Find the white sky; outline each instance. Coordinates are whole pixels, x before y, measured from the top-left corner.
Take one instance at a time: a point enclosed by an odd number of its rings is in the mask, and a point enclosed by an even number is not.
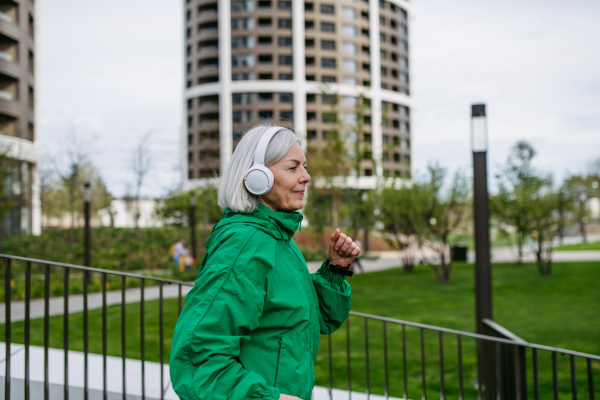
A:
[[[588,161],[600,157],[600,50],[600,2],[592,0],[506,0],[499,2],[488,0],[414,0],[415,15],[412,26],[412,91],[415,103],[412,128],[414,163],[418,171],[423,172],[428,162],[436,160],[450,168],[470,168],[469,120],[471,102],[485,102],[488,106],[491,174],[505,161],[510,145],[521,139],[529,140],[539,152],[537,165],[561,178],[566,172],[583,172]],[[179,183],[179,146],[183,83],[182,1],[140,0],[89,2],[78,0],[41,1],[38,19],[38,131],[43,155],[58,155],[67,132],[72,129],[89,141],[88,150],[113,194],[122,195],[133,181],[130,165],[130,152],[144,133],[152,130],[151,145],[155,163],[143,193],[154,196],[163,194]]]

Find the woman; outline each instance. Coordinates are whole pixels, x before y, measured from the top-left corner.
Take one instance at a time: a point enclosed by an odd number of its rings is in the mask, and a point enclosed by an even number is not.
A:
[[[186,302],[175,328],[170,359],[170,371],[173,388],[182,399],[283,399],[310,399],[314,383],[314,366],[321,334],[330,334],[339,328],[348,316],[351,304],[351,289],[345,279],[347,267],[360,252],[351,239],[337,229],[330,238],[328,258],[316,273],[309,274],[305,260],[292,239],[303,218],[297,211],[303,207],[306,187],[311,178],[306,169],[306,161],[299,139],[288,129],[259,126],[249,131],[240,141],[221,179],[218,198],[220,206],[225,209],[222,220],[215,226],[206,244],[207,249],[194,288],[186,295]],[[263,190],[255,189],[249,171],[253,167],[271,170],[272,176]]]

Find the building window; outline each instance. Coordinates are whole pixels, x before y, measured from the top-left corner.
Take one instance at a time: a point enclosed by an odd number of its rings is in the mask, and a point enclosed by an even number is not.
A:
[[[292,10],[292,3],[291,1],[287,1],[282,0],[278,1],[278,9],[281,10]]]
[[[405,68],[409,67],[408,66],[408,59],[406,57],[402,56],[401,55],[399,63],[400,67]]]
[[[384,17],[382,16],[379,17],[379,22],[381,26],[385,26],[386,22]]]
[[[305,21],[305,30],[314,30],[314,21],[306,20]]]
[[[253,67],[254,65],[254,55],[252,54],[249,54],[245,55],[233,55],[232,58],[232,67]]]
[[[237,19],[232,19],[231,22],[231,29],[234,30],[250,30],[254,29],[254,27],[253,18],[239,18]]]
[[[334,14],[335,12],[334,5],[328,4],[321,4],[320,7],[320,12],[324,14]]]
[[[326,32],[335,32],[335,27],[334,23],[326,22],[321,22],[321,31]]]
[[[272,24],[272,19],[270,18],[259,18],[258,21],[258,28],[267,28],[265,29],[271,28]]]
[[[283,120],[293,121],[294,119],[294,112],[292,111],[280,111],[280,118]]]
[[[386,40],[386,35],[384,33],[380,33],[380,42],[384,43]]]
[[[253,94],[251,93],[236,93],[232,94],[232,103],[235,104],[249,104],[252,102]]]
[[[315,81],[316,79],[315,80],[315,75],[306,75],[306,81]]]
[[[252,120],[252,111],[250,110],[245,110],[243,111],[233,111],[232,113],[232,117],[233,123],[246,123]]]
[[[255,77],[254,73],[232,73],[232,79],[233,81],[244,80],[253,80],[256,78]]]
[[[351,7],[343,6],[342,9],[341,14],[343,18],[350,19],[355,19],[356,17],[356,11],[355,9]]]
[[[327,104],[331,105],[336,104],[337,98],[337,96],[335,95],[322,94],[322,104]]]
[[[383,76],[387,76],[387,68],[385,67],[381,67],[381,75]]]
[[[344,113],[343,118],[343,122],[345,125],[352,126],[356,126],[357,124],[357,115],[354,113]]]
[[[305,48],[314,48],[315,44],[315,43],[314,39],[305,39]]]
[[[393,159],[394,157],[394,162],[399,163],[400,161],[400,154],[398,153],[394,153]]]
[[[293,63],[293,56],[291,55],[279,55],[279,65],[292,65]]]
[[[231,45],[232,49],[242,48],[251,49],[254,47],[254,40],[253,36],[243,36],[239,37],[232,37],[231,40]]]
[[[406,52],[407,52],[408,46],[406,41],[404,40],[400,40],[399,43],[399,47],[401,51]]]
[[[188,173],[188,179],[192,179],[194,178],[193,174],[193,170],[189,170]]]
[[[384,50],[380,50],[380,58],[382,59],[386,59],[387,57],[387,52]]]
[[[282,29],[291,29],[292,27],[292,20],[290,19],[281,19],[281,17],[278,21],[278,27]]]
[[[346,60],[348,59],[344,60],[343,61],[342,69],[347,72],[357,72],[357,62],[354,60]]]
[[[259,103],[269,103],[273,102],[273,93],[258,93],[258,99]]]
[[[343,79],[343,83],[346,84],[353,85],[357,85],[358,83],[357,79],[353,77],[344,77]]]
[[[279,76],[279,80],[293,80],[293,74],[289,73],[280,73]]]
[[[342,103],[344,107],[353,108],[357,106],[358,104],[358,98],[354,96],[343,96],[342,101]]]
[[[336,66],[336,60],[333,58],[322,58],[321,61],[321,66],[324,68],[335,68]]]
[[[323,112],[322,115],[322,122],[325,123],[332,123],[336,122],[337,118],[337,117],[336,113],[332,112]]]
[[[271,7],[271,0],[259,0],[258,3],[258,8],[261,9],[270,9]]]
[[[291,47],[292,45],[292,37],[279,37],[278,39],[278,43],[279,47]]]
[[[321,40],[321,49],[326,50],[334,50],[336,49],[336,45],[335,41],[331,40]]]
[[[314,122],[316,121],[316,112],[307,112],[307,121]]]
[[[336,81],[336,77],[334,76],[322,76],[322,82],[327,83],[335,83]]]
[[[315,130],[307,130],[307,139],[313,140],[317,139],[317,131]]]
[[[284,93],[280,93],[279,98],[280,96],[280,102],[283,103],[293,103],[293,93],[282,92]]]
[[[252,0],[233,0],[231,3],[231,11],[244,11],[249,12],[253,11],[254,7],[254,1]]]
[[[356,35],[356,27],[352,25],[347,24],[343,24],[342,29],[342,35],[344,36],[351,37],[355,37]]]
[[[343,42],[342,45],[342,52],[345,54],[351,54],[353,55],[357,53],[357,46],[355,43],[349,42]]]
[[[314,10],[314,3],[310,3],[306,2],[305,5],[305,11],[308,12],[313,12]]]
[[[315,66],[315,57],[306,57],[305,62],[306,66]]]
[[[408,83],[408,74],[403,72],[401,73],[400,74],[400,82],[406,84]]]
[[[316,101],[316,94],[308,93],[307,92],[306,98],[306,102],[309,103],[315,103]]]
[[[372,176],[372,169],[365,169],[364,171],[364,175],[367,176]]]
[[[272,45],[272,37],[270,36],[259,36],[258,41],[258,46],[263,47],[267,47]]]
[[[259,76],[259,80],[271,80],[272,78],[272,73],[260,73]]]
[[[258,57],[258,61],[259,65],[268,65],[272,64],[272,55],[259,55]]]

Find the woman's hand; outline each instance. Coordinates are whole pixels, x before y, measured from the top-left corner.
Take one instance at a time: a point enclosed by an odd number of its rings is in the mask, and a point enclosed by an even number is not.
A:
[[[280,394],[279,400],[301,400],[300,398],[293,396],[284,394]]]
[[[328,259],[333,263],[342,267],[346,267],[360,254],[361,250],[354,243],[351,238],[340,232],[337,228],[332,235],[330,240],[328,254]]]

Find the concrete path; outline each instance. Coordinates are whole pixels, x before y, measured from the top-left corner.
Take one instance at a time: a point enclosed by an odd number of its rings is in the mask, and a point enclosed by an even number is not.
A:
[[[11,321],[21,321],[25,319],[25,301],[13,301],[11,304]],[[62,315],[64,311],[64,297],[50,297],[49,312],[49,316]],[[30,301],[30,319],[39,318],[44,316],[44,299],[35,299]],[[83,295],[69,295],[69,313],[79,312],[83,311]],[[90,310],[102,308],[102,292],[88,293],[88,310]],[[125,303],[136,303],[141,301],[141,288],[131,288],[126,290]],[[163,298],[174,298],[178,297],[179,289],[178,285],[170,284],[163,285]],[[107,306],[121,304],[121,290],[107,291]],[[150,287],[145,287],[144,294],[145,300],[155,300],[159,298],[159,286],[152,286]],[[0,323],[5,323],[6,319],[5,312],[6,308],[4,303],[0,303]],[[183,298],[192,287],[181,285]]]

